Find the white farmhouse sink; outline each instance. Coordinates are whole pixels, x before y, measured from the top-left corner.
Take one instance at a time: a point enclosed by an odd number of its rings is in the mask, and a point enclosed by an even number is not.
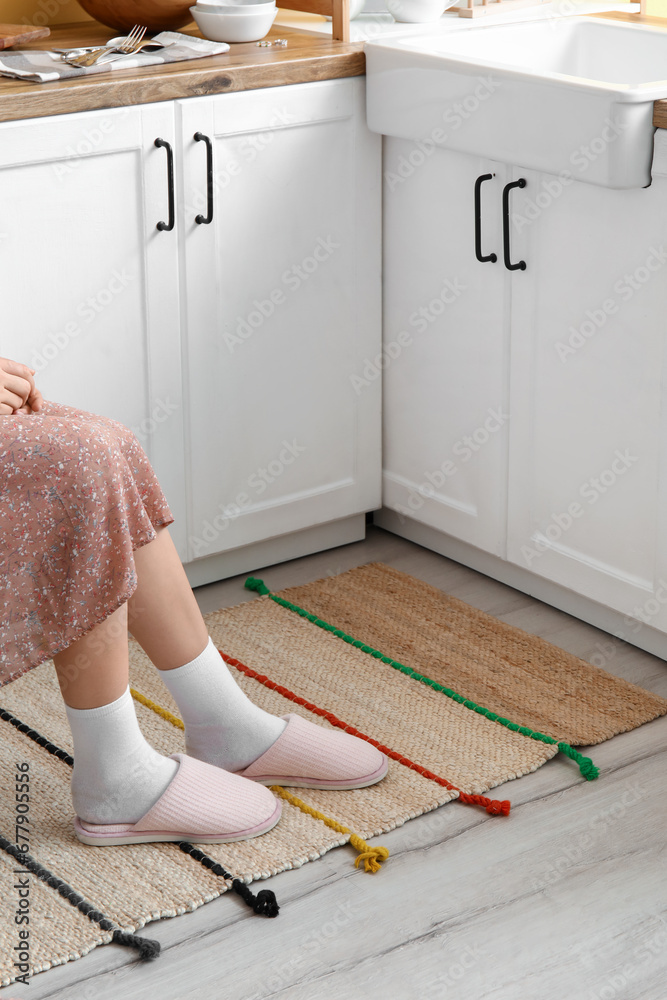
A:
[[[432,36],[418,36],[366,44],[368,127],[382,134],[412,139],[552,173],[568,172],[577,179],[613,188],[643,187],[649,184],[654,132],[652,124],[653,100],[667,97],[667,29],[578,16],[475,27]]]

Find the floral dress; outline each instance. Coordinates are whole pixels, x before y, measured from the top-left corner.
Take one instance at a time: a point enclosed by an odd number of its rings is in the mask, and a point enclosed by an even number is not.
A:
[[[45,400],[42,411],[34,414],[0,415],[0,684],[6,683],[62,651],[128,600],[137,586],[133,550],[156,538],[156,527],[173,523],[173,516],[146,455],[132,432],[116,421]]]

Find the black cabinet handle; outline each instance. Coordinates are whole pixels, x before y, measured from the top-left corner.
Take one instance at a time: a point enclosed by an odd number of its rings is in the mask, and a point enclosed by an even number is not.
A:
[[[210,224],[213,218],[213,150],[211,138],[200,132],[194,133],[194,140],[198,142],[202,141],[206,143],[207,157],[207,163],[206,167],[207,173],[207,215],[198,214],[195,219],[196,224]]]
[[[511,263],[510,246],[510,224],[509,205],[510,191],[515,188],[524,188],[526,185],[526,181],[523,177],[518,180],[507,184],[503,191],[503,231],[504,261],[505,265],[508,270],[526,270],[526,262],[522,260],[514,264]]]
[[[482,183],[493,178],[494,174],[488,173],[478,177],[475,183],[474,193],[475,203],[475,251],[476,257],[479,262],[497,262],[497,256],[494,252],[488,255],[482,255],[481,244],[481,189]]]
[[[174,220],[175,216],[174,209],[174,178],[173,149],[169,142],[161,138],[156,138],[154,144],[157,147],[164,147],[167,152],[168,199],[168,222],[158,221],[156,228],[161,231],[171,231],[174,227]]]

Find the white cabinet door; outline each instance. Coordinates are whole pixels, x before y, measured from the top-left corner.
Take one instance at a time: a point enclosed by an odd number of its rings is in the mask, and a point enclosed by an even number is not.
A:
[[[665,312],[667,308],[667,179],[658,176],[648,189],[619,191],[515,169],[527,182],[525,189],[512,192],[513,252],[526,260],[527,269],[512,276],[512,389],[508,557],[515,563],[616,610],[633,615],[652,609],[649,619],[656,628],[667,628],[665,577],[665,410],[661,387],[664,376]]]
[[[155,224],[168,213],[166,151],[153,145],[158,135],[174,143],[173,104],[162,104],[28,120],[0,125],[0,269],[4,291],[1,354],[32,365],[44,397],[117,419],[134,429],[154,466],[177,519],[173,532],[184,557],[183,459],[176,232],[159,232]]]
[[[372,509],[380,503],[380,379],[361,389],[355,379],[380,349],[380,139],[365,128],[363,79],[345,79],[179,101],[180,128],[184,167],[179,201],[183,209],[181,237],[184,268],[189,507],[189,560]],[[213,218],[210,224],[195,219],[207,215],[206,140],[193,140],[196,132],[211,138],[213,162]]]
[[[505,554],[506,476],[508,424],[509,274],[502,263],[501,198],[506,169],[503,165],[405,140],[386,138],[384,160],[384,418],[384,504],[389,508],[504,558]],[[478,179],[481,216],[480,255],[496,254],[496,261],[480,262],[476,256],[475,221],[475,190]]]

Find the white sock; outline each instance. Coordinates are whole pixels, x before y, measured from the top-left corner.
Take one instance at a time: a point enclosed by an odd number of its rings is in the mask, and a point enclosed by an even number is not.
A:
[[[73,804],[76,814],[85,821],[92,823],[132,823],[138,821],[164,792],[178,769],[178,762],[161,755],[147,742],[141,732],[128,685],[124,694],[109,704],[91,709],[76,709],[65,706],[74,744],[74,765],[71,782]]]
[[[160,671],[160,675],[177,704],[185,726],[186,754],[233,772],[247,767],[270,747],[282,733],[286,725],[286,721],[264,711],[252,703],[237,684],[210,637],[208,644],[201,654],[189,663],[174,669]]]

